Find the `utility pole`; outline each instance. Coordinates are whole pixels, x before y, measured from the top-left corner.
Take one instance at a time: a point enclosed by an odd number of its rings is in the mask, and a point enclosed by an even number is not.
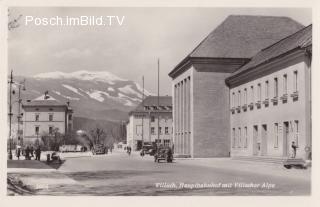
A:
[[[23,140],[21,138],[20,128],[21,118],[22,114],[21,116],[21,105],[22,101],[21,96],[21,86],[23,86],[22,90],[25,90],[25,79],[22,83],[21,85],[21,83],[17,86],[19,87],[18,96],[18,116],[17,114],[18,122],[18,131],[17,136],[18,134],[17,138],[18,136],[18,142],[21,142],[18,144],[23,144]]]
[[[12,117],[12,102],[11,104],[12,96],[12,92],[13,76],[13,72],[11,69],[11,73],[9,83],[9,94],[10,92],[9,99],[9,115],[8,113],[9,117],[9,150],[8,157],[11,161],[12,159],[12,142],[11,131],[12,125],[11,127]]]

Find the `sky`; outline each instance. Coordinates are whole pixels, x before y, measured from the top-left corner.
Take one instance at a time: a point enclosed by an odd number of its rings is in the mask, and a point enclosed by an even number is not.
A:
[[[72,72],[81,70],[94,71],[108,71],[122,78],[132,80],[142,84],[142,76],[144,76],[145,87],[149,92],[157,93],[157,59],[160,59],[160,95],[171,95],[171,78],[167,75],[176,65],[194,49],[197,45],[229,15],[251,15],[284,16],[290,17],[306,26],[312,23],[312,15],[310,9],[242,8],[111,8],[49,7],[23,7],[9,8],[11,18],[23,15],[19,22],[20,26],[8,32],[8,57],[9,69],[14,71],[15,75],[32,76],[36,74],[55,71]],[[114,22],[112,26],[47,26],[41,25],[37,26],[31,21],[26,25],[27,15],[34,18],[63,17],[95,16],[114,16],[125,17],[122,24]]]

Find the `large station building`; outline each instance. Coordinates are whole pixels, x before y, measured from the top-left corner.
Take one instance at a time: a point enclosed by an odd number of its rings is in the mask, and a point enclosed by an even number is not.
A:
[[[259,16],[244,16],[232,15],[227,18],[215,29],[184,59],[172,70],[169,74],[173,82],[172,86],[173,102],[173,133],[176,156],[191,157],[224,157],[237,154],[236,150],[233,146],[231,139],[233,135],[233,128],[237,128],[236,133],[239,133],[239,126],[242,134],[246,126],[249,133],[254,124],[246,124],[247,119],[240,117],[236,120],[236,115],[232,115],[230,104],[234,103],[229,99],[236,90],[238,93],[237,84],[231,84],[231,77],[237,78],[237,71],[244,70],[247,64],[250,66],[256,55],[272,45],[304,28],[301,24],[287,17]],[[301,114],[301,119],[294,118],[282,122],[290,124],[290,120],[294,125],[296,119],[300,128],[303,125],[302,119],[308,119],[310,114]],[[248,114],[249,119],[259,118],[263,120],[265,118],[259,115],[253,116]],[[256,73],[252,75],[257,79],[261,78],[262,74]],[[261,130],[263,124],[261,120],[258,130]],[[303,73],[298,71],[301,79]],[[253,86],[257,88],[258,83]],[[300,93],[298,98],[302,99]],[[239,116],[245,115],[242,112]],[[248,92],[251,87],[247,87]],[[287,98],[291,98],[290,93]]]

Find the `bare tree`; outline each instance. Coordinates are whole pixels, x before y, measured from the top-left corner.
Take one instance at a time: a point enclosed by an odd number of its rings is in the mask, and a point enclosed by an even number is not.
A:
[[[107,135],[104,130],[98,127],[94,128],[96,129],[90,130],[90,134],[93,140],[92,139],[93,143],[94,144],[99,144],[101,143],[106,139]]]

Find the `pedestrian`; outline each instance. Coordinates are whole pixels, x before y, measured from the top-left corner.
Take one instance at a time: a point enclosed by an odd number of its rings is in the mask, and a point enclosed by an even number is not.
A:
[[[36,160],[40,161],[41,153],[41,149],[39,145],[36,150]]]
[[[32,145],[30,147],[30,155],[32,159],[34,156],[34,149]]]
[[[21,147],[19,146],[17,146],[16,153],[16,155],[19,161],[19,159],[21,151]]]
[[[112,155],[113,146],[110,146],[110,152]]]
[[[25,150],[25,159],[28,160],[30,159],[30,153],[29,155],[30,151],[29,146],[27,146]]]
[[[297,146],[293,140],[291,147],[292,147],[292,158],[295,158],[296,156],[296,152]]]

